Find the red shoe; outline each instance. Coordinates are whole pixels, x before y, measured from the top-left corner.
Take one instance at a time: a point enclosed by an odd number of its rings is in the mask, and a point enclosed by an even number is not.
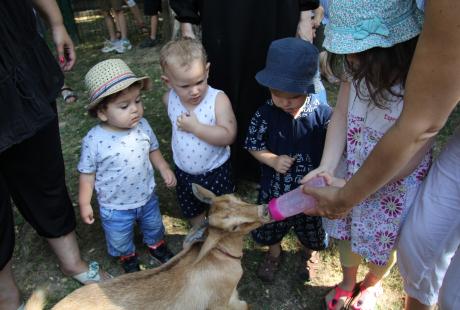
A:
[[[333,289],[335,293],[333,297],[328,303],[325,298],[325,302],[326,308],[327,310],[331,310],[342,309],[351,299],[353,294],[353,290],[349,291],[342,289],[338,283]],[[341,303],[340,307],[338,309],[337,306]]]

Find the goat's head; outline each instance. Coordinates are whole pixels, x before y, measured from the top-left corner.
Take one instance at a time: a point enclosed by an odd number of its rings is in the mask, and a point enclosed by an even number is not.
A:
[[[244,235],[270,221],[266,205],[258,205],[246,203],[232,194],[217,196],[210,191],[196,184],[192,184],[192,188],[195,196],[201,201],[210,205],[210,209],[208,215],[208,225],[200,228],[194,227],[191,232],[184,241],[184,245],[193,243],[193,240],[203,239],[204,242],[195,261],[197,263],[210,252],[213,248],[217,247],[220,241],[224,238],[232,236],[232,238]]]
[[[193,184],[192,186],[194,194],[200,201],[210,204],[210,208],[208,218],[209,226],[233,233],[242,234],[246,234],[255,229],[268,222],[266,214],[266,206],[246,203],[234,195],[232,194],[217,196],[213,193],[197,184]]]

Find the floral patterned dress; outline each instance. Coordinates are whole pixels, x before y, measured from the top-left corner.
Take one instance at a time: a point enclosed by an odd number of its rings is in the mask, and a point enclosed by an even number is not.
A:
[[[427,173],[431,164],[432,156],[430,149],[424,157],[419,165],[409,176],[388,184],[359,204],[355,206],[346,218],[337,220],[324,220],[326,229],[331,237],[342,240],[351,240],[352,251],[373,263],[379,265],[385,265],[389,258],[390,253],[394,247],[403,221],[415,197],[416,191]],[[402,98],[394,97],[389,102],[387,108],[381,109],[356,96],[356,89],[352,85],[350,93],[348,108],[346,158],[346,180],[350,179],[359,169],[380,139],[394,123],[401,113],[403,105]],[[400,85],[393,90],[401,91]]]

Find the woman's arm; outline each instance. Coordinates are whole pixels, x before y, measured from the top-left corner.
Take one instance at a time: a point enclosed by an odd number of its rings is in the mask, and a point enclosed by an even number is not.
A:
[[[344,215],[355,205],[390,181],[410,160],[419,151],[436,135],[446,122],[450,114],[457,104],[460,98],[460,34],[459,28],[460,2],[447,0],[432,1],[427,1],[425,23],[418,43],[407,79],[404,99],[405,103],[401,116],[379,142],[363,165],[342,189],[331,187],[319,189],[304,189],[305,193],[313,195],[319,202],[319,207],[324,215],[332,218],[336,218]]]
[[[69,71],[75,63],[76,57],[74,46],[72,41],[65,28],[60,10],[55,0],[33,0],[33,4],[40,14],[48,23],[51,29],[54,42],[58,56],[59,64],[64,71]]]

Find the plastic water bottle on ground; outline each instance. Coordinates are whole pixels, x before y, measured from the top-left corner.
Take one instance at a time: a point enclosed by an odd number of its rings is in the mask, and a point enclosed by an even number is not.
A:
[[[302,185],[294,190],[286,193],[277,198],[273,198],[269,203],[268,206],[271,217],[276,221],[280,221],[288,217],[298,214],[303,213],[307,214],[310,212],[311,214],[315,213],[316,209],[317,202],[312,196],[304,194],[302,190]],[[305,185],[311,187],[322,187],[326,186],[325,178],[321,177],[315,177],[307,182]]]

